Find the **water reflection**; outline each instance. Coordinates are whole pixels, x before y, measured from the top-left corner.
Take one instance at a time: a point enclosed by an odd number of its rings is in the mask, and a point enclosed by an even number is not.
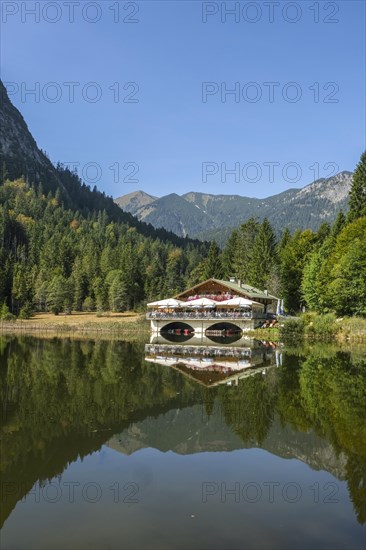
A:
[[[166,339],[161,336],[151,336],[151,343],[145,346],[145,358],[147,362],[168,366],[188,376],[207,387],[211,387],[225,383],[229,385],[233,383],[237,385],[242,378],[253,375],[259,372],[265,375],[266,369],[279,364],[282,354],[273,343],[260,341],[241,336],[233,341],[217,337],[217,345],[214,345],[210,338],[203,336],[194,337],[184,344],[166,344]]]
[[[144,343],[59,339],[42,340],[30,337],[5,337],[0,340],[0,391],[2,407],[1,426],[1,523],[13,516],[15,506],[37,483],[41,485],[68,472],[70,467],[107,444],[125,455],[133,455],[139,449],[152,448],[184,455],[206,452],[201,458],[207,461],[210,453],[260,447],[277,457],[297,459],[309,465],[312,471],[328,471],[337,479],[346,481],[355,516],[361,525],[366,519],[366,462],[364,413],[366,392],[366,363],[365,356],[323,347],[282,351],[268,344],[251,342],[246,339],[220,347],[230,351],[233,355],[201,356],[238,367],[233,376],[244,374],[233,381],[232,373],[212,370],[205,379],[202,368],[195,365],[196,355],[185,354],[194,361],[165,362],[166,357],[183,359],[185,352],[167,348],[172,345],[161,337],[146,348]],[[207,341],[191,339],[183,348],[190,352],[196,347],[207,348]],[[183,492],[186,481],[177,471],[174,480]],[[308,514],[310,510],[301,508],[298,513]],[[8,539],[9,546],[18,546]],[[283,469],[289,468],[284,460]]]

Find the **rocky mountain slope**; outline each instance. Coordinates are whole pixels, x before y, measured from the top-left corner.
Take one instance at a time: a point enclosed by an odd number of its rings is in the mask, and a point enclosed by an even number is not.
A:
[[[215,406],[209,418],[201,405],[195,405],[178,410],[173,409],[161,415],[154,417],[149,417],[140,422],[136,422],[119,434],[114,435],[107,444],[116,451],[129,455],[143,448],[153,448],[165,452],[171,451],[183,455],[207,452],[228,452],[241,449],[261,448],[277,456],[288,459],[297,459],[307,464],[314,470],[325,470],[333,474],[339,479],[343,479],[345,475],[345,458],[343,454],[337,456],[330,443],[313,432],[297,432],[287,425],[282,425],[277,416],[263,442],[252,440],[244,441],[227,426],[218,407]]]
[[[133,216],[142,206],[146,206],[151,203],[157,200],[159,197],[152,196],[142,191],[137,191],[125,195],[115,200],[116,203],[124,210],[130,212]]]
[[[29,130],[27,125],[21,114],[10,101],[5,87],[0,80],[0,160],[1,180],[7,178],[12,180],[24,176],[29,181],[34,183],[45,182],[45,190],[54,190],[58,188],[62,191],[64,196],[69,198],[67,191],[63,183],[57,174],[55,168],[42,150],[38,148],[37,144]]]
[[[195,192],[190,192],[180,196],[173,193],[157,199],[141,191],[124,196],[115,200],[123,209],[134,214],[139,219],[150,223],[156,227],[163,227],[180,235],[202,238],[216,238],[220,241],[222,236],[231,233],[226,228],[232,228],[239,225],[253,215],[261,220],[267,217],[278,233],[288,226],[290,230],[309,228],[316,230],[323,221],[332,222],[340,210],[347,211],[348,195],[352,181],[352,173],[345,171],[329,178],[322,178],[300,189],[291,189],[264,199],[253,198],[236,195],[214,195]]]
[[[148,223],[138,220],[126,209],[119,208],[112,199],[96,189],[92,189],[83,182],[77,175],[61,165],[54,166],[45,153],[39,148],[28,127],[22,115],[9,99],[6,89],[0,79],[0,184],[7,179],[14,180],[23,177],[31,185],[37,186],[41,183],[43,191],[47,194],[50,192],[54,195],[58,193],[65,206],[86,216],[96,213],[105,211],[110,219],[118,223],[123,223],[135,228],[138,232],[146,236],[168,241],[178,246],[186,246],[190,242],[186,239],[182,239],[179,232],[171,232],[164,229],[157,229]],[[141,196],[137,198],[139,205],[148,203]],[[151,201],[155,201],[157,197],[150,197]],[[201,242],[196,244],[201,247]]]

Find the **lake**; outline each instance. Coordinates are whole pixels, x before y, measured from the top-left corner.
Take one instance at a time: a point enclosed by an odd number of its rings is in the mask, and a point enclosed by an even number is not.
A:
[[[243,339],[222,344],[218,341],[179,342],[153,338],[148,342],[19,336],[0,337],[1,445],[1,549],[234,549],[360,549],[365,547],[366,457],[365,411],[366,407],[366,349],[354,347],[347,351],[331,345],[318,344],[288,347]]]

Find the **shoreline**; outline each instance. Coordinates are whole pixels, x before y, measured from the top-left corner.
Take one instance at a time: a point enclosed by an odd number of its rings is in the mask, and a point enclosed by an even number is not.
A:
[[[81,335],[85,334],[104,335],[137,334],[149,333],[149,324],[145,319],[145,315],[132,312],[128,312],[121,314],[106,314],[98,316],[94,313],[81,313],[77,312],[69,315],[64,314],[56,316],[51,313],[37,313],[29,319],[19,319],[7,321],[0,321],[0,334],[33,334],[33,335],[50,333],[67,336],[77,334]]]
[[[150,335],[150,323],[145,317],[144,313],[129,312],[120,313],[109,313],[97,314],[93,312],[74,312],[70,314],[61,314],[56,316],[52,313],[36,313],[30,319],[0,320],[0,334],[43,335],[50,337],[62,336],[67,337],[73,336],[92,337],[107,337],[116,338],[122,336],[137,337]],[[302,334],[294,334],[295,340],[301,339],[305,342],[319,342],[328,343],[335,342],[339,345],[350,343],[357,343],[366,344],[366,320],[359,318],[354,318],[352,323],[348,317],[336,321],[337,330],[332,334],[319,334],[305,330]],[[248,331],[247,336],[261,340],[267,340],[275,342],[284,342],[278,327],[272,328],[256,329]]]

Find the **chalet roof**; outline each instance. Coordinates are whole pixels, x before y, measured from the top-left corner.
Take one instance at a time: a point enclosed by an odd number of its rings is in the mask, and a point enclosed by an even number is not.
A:
[[[270,294],[266,294],[265,292],[250,285],[245,284],[241,283],[240,286],[235,282],[228,281],[211,278],[196,285],[182,292],[175,297],[178,299],[190,291],[195,291],[200,287],[210,282],[213,282],[220,286],[230,290],[239,295],[244,296],[249,296],[252,300],[259,299],[266,299],[275,300],[279,299],[275,296]]]

